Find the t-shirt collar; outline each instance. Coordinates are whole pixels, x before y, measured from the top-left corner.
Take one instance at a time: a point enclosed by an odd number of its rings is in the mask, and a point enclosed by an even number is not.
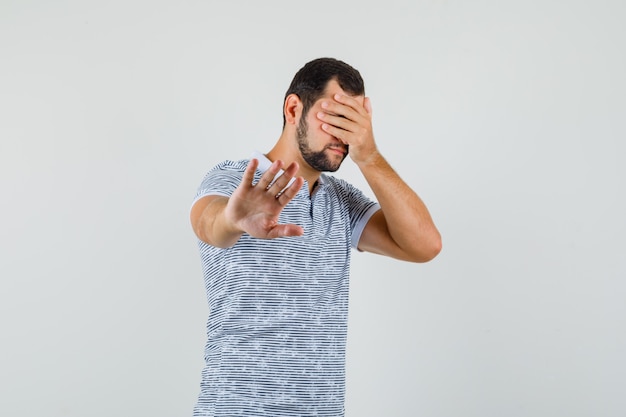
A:
[[[264,154],[256,150],[251,154],[251,159],[257,159],[259,162],[257,169],[263,172],[267,171],[270,167],[272,163]],[[317,186],[324,185],[326,181],[324,174],[321,174],[317,181]],[[275,178],[281,175],[284,171],[281,169],[278,173]],[[292,178],[288,185],[289,185],[296,179]]]

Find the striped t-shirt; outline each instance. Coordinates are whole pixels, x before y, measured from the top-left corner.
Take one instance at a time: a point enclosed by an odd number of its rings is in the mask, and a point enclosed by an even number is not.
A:
[[[346,181],[322,173],[311,197],[306,183],[281,213],[279,222],[300,224],[304,230],[304,236],[269,240],[253,238],[245,233],[234,246],[225,250],[198,241],[210,311],[207,326],[207,339],[200,394],[193,416],[252,416],[257,417],[344,416],[345,368],[345,354],[347,327],[349,265],[351,248],[356,246],[364,226],[379,206]],[[224,162],[211,169],[200,185],[194,201],[208,195],[230,196],[240,182],[248,160]],[[254,154],[260,163],[255,176],[255,183],[270,163],[262,154]]]

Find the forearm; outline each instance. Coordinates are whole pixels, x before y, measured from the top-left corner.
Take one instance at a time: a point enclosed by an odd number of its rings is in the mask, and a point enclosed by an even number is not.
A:
[[[224,248],[232,247],[240,238],[243,232],[234,227],[227,219],[225,215],[225,211],[228,200],[226,197],[216,196],[211,196],[207,202],[200,203],[193,228],[198,238],[203,241],[213,246]]]
[[[421,199],[400,177],[382,156],[376,151],[365,163],[357,164],[377,199],[385,218],[387,229],[390,237],[395,243],[409,258],[419,261],[430,260],[438,254],[441,248],[441,237],[426,206]]]

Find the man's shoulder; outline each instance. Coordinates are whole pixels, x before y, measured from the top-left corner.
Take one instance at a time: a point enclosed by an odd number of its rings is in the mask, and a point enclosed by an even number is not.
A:
[[[239,184],[243,176],[243,174],[248,164],[248,160],[243,159],[239,160],[225,160],[216,164],[209,169],[204,176],[199,187],[196,197],[210,194],[229,195]]]
[[[237,171],[244,172],[249,162],[249,159],[241,159],[239,160],[225,160],[214,165],[209,171]]]
[[[343,190],[347,191],[356,188],[352,184],[345,180],[341,178],[336,177],[332,175],[324,174],[324,173],[320,175],[321,182],[328,188],[339,192]]]

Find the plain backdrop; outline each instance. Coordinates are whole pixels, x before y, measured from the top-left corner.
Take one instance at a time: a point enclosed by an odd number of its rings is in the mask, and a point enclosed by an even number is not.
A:
[[[294,74],[305,62],[324,55],[342,59],[361,71],[373,106],[375,135],[381,152],[426,202],[443,236],[444,250],[429,264],[409,264],[355,251],[353,258],[347,376],[347,417],[499,417],[626,416],[626,220],[626,151],[626,4],[622,1],[481,0],[347,1],[24,1],[0,0],[0,415],[15,417],[190,416],[199,388],[208,311],[196,243],[188,218],[190,203],[205,172],[221,160],[247,158],[253,150],[268,151],[280,134],[283,95]],[[371,194],[356,167],[348,160],[337,174]]]

